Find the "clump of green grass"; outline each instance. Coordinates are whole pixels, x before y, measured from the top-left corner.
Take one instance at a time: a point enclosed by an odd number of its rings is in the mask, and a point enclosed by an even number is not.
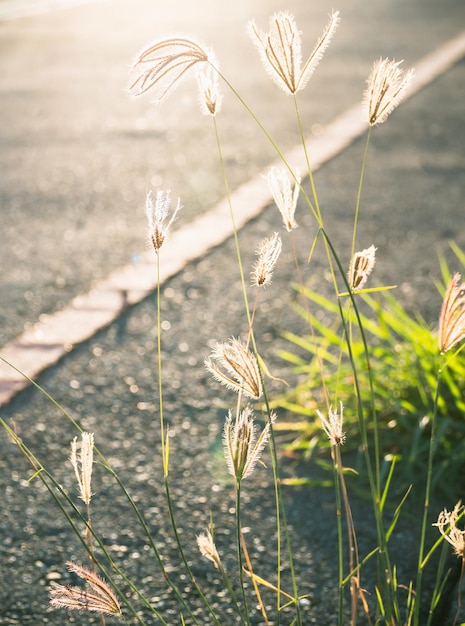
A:
[[[380,430],[380,452],[383,457],[395,455],[406,480],[411,480],[424,466],[428,453],[437,374],[442,365],[442,357],[438,350],[437,330],[419,314],[411,315],[389,289],[376,294],[362,293],[359,314],[367,342],[370,346],[369,373],[365,366],[364,338],[354,329],[351,335],[351,352],[358,372],[362,406],[366,412],[374,404]],[[321,440],[321,430],[315,418],[315,410],[324,400],[321,375],[324,371],[324,383],[347,408],[345,422],[348,446],[357,441],[356,433],[358,428],[352,363],[347,358],[346,342],[338,304],[311,289],[298,287],[299,291],[307,303],[295,305],[295,310],[313,331],[305,336],[284,331],[284,336],[289,342],[289,349],[280,351],[280,356],[290,364],[299,378],[299,384],[278,400],[276,404],[302,418],[292,429],[296,436],[290,447],[308,456],[315,448],[316,439]],[[438,432],[433,485],[461,488],[465,457],[465,357],[460,352],[448,358],[437,400]],[[367,422],[368,433],[373,434],[372,423]],[[449,273],[443,263],[445,279],[449,280]],[[447,473],[448,481],[442,480]]]

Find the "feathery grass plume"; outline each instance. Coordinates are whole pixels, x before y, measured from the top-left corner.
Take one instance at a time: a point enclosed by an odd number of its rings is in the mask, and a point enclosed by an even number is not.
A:
[[[363,99],[363,103],[368,119],[370,125],[372,126],[383,123],[402,100],[413,78],[414,73],[414,69],[410,69],[405,73],[399,66],[403,61],[398,62],[385,59],[380,58],[374,63],[369,77],[367,80],[367,87],[364,93]]]
[[[197,536],[197,541],[198,547],[202,555],[214,563],[215,567],[221,570],[221,561],[214,542],[211,532],[208,529],[207,531]]]
[[[148,221],[148,237],[153,246],[156,254],[158,252],[165,240],[170,227],[176,218],[178,212],[181,208],[180,201],[178,197],[177,205],[169,221],[165,223],[171,208],[171,202],[170,191],[158,190],[154,204],[151,191],[147,193],[146,202],[146,213]]]
[[[282,216],[284,224],[288,232],[298,227],[294,217],[296,209],[300,188],[301,177],[299,172],[296,172],[295,177],[296,177],[294,189],[292,189],[293,182],[287,171],[283,168],[279,168],[272,167],[267,176],[268,185],[277,206]]]
[[[269,436],[270,422],[266,424],[258,437],[255,423],[253,410],[249,407],[245,407],[234,419],[231,409],[225,421],[223,436],[224,449],[229,472],[238,482],[250,475],[259,459],[266,444]],[[271,424],[275,419],[275,414],[271,413]]]
[[[79,565],[72,562],[66,562],[69,569],[85,581],[90,589],[61,585],[57,585],[52,588],[50,592],[50,604],[55,607],[64,608],[71,610],[86,611],[94,612],[106,615],[121,615],[121,610],[120,605],[116,596],[110,587],[102,578],[91,571]]]
[[[452,545],[454,552],[458,557],[465,558],[465,530],[460,530],[456,524],[458,519],[464,512],[465,508],[459,501],[451,512],[450,512],[445,509],[439,514],[437,522],[432,525],[437,526],[443,537]]]
[[[199,100],[201,111],[204,115],[210,116],[215,116],[220,112],[223,98],[221,91],[220,93],[218,74],[217,70],[218,64],[211,58],[212,65],[201,66],[197,74],[197,78],[199,90]]]
[[[349,268],[348,277],[350,288],[354,291],[362,289],[364,286],[375,265],[375,254],[377,249],[372,244],[370,247],[361,251],[354,253]]]
[[[332,446],[337,446],[342,445],[345,441],[345,434],[342,428],[343,422],[343,405],[341,401],[340,405],[340,409],[339,413],[331,407],[329,408],[328,419],[318,410],[316,411],[321,421],[323,428],[329,439]]]
[[[262,393],[262,386],[259,368],[256,358],[240,340],[233,337],[226,343],[217,343],[210,356],[205,359],[205,366],[212,374],[215,379],[230,389],[238,392],[242,392],[249,397],[257,399],[261,397]]]
[[[461,283],[461,274],[455,273],[451,278],[444,297],[439,320],[439,331],[438,336],[440,352],[445,353],[462,340],[465,336],[465,283]]]
[[[271,237],[263,240],[257,249],[256,254],[258,258],[253,265],[251,276],[252,285],[259,287],[271,284],[273,271],[282,249],[282,242],[277,232]]]
[[[190,39],[180,37],[167,39],[150,44],[137,55],[132,67],[133,71],[138,72],[137,76],[130,85],[128,91],[132,96],[139,96],[149,91],[153,92],[155,96],[155,102],[161,103],[166,97],[177,85],[182,78],[196,65],[209,62],[209,52],[198,43]]]
[[[93,461],[93,455],[94,437],[93,433],[82,432],[81,437],[80,452],[78,455],[78,448],[77,437],[75,437],[71,443],[71,452],[70,461],[74,469],[80,492],[80,497],[88,506],[92,496],[91,485],[91,481]]]
[[[305,87],[318,64],[331,40],[339,22],[339,11],[330,14],[330,19],[322,35],[302,68],[301,37],[293,15],[285,10],[274,14],[270,20],[270,29],[268,34],[259,30],[253,20],[248,23],[248,32],[254,41],[260,55],[263,64],[267,72],[276,84],[286,93],[294,94]]]

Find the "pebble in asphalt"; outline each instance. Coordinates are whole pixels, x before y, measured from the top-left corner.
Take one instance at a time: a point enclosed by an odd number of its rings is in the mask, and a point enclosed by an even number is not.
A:
[[[460,87],[464,81],[465,63],[461,63],[398,109],[389,122],[375,131],[363,200],[364,209],[358,240],[379,246],[376,275],[380,282],[397,282],[401,296],[411,307],[418,305],[433,322],[441,303],[432,282],[439,275],[435,249],[452,237],[463,245],[465,234],[459,218],[463,195],[464,144]],[[225,472],[219,444],[223,417],[235,397],[213,384],[201,365],[213,341],[244,332],[245,322],[241,309],[232,242],[227,242],[168,282],[163,288],[165,411],[173,431],[171,481],[183,536],[199,577],[213,587],[218,584],[208,565],[198,558],[194,538],[207,524],[211,509],[216,520],[220,552],[227,554],[232,527],[232,491]],[[168,528],[162,493],[156,411],[155,303],[150,297],[42,376],[40,382],[79,419],[83,428],[95,431],[96,441],[137,496],[158,541],[165,545],[168,556],[177,562]],[[83,561],[82,550],[37,482],[26,484],[28,468],[2,435],[1,476],[3,499],[1,579],[1,614],[3,624],[63,624],[64,613],[47,611],[47,586],[50,575],[59,572],[66,581],[64,562],[69,559]],[[304,623],[334,624],[336,554],[334,533],[332,495],[327,490],[288,490],[289,520],[294,532],[298,572],[303,592],[310,594]],[[124,562],[170,619],[172,602],[139,534],[114,486],[97,466],[95,476],[94,522],[117,559]],[[26,390],[1,415],[16,422],[20,435],[40,453],[65,486],[74,490],[74,479],[66,466],[69,442],[75,433],[63,417],[36,391]],[[317,182],[328,216],[328,227],[341,250],[349,246],[351,215],[363,146],[361,139],[317,173]],[[262,302],[257,328],[268,358],[279,373],[281,364],[274,351],[281,345],[280,330],[297,329],[299,323],[289,308],[292,256],[287,242],[273,281]],[[245,524],[251,528],[251,541],[264,568],[273,560],[273,511],[268,469],[258,467],[246,490]],[[250,263],[258,241],[280,227],[280,220],[272,206],[240,233],[246,263]],[[302,214],[296,235],[299,254],[305,259],[311,221]],[[372,545],[373,531],[367,521],[366,502],[355,507],[356,520],[363,524],[363,548]],[[397,538],[402,544],[404,573],[409,571],[404,542],[416,540],[413,532]],[[308,271],[320,281],[320,258],[316,258]],[[70,616],[69,622],[83,623],[78,616]]]

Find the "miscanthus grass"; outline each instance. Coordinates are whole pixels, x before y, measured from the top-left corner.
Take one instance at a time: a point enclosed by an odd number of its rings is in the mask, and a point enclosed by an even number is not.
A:
[[[295,120],[307,163],[305,173],[292,168],[268,130],[222,72],[214,52],[193,37],[171,37],[148,44],[134,59],[128,92],[134,97],[148,95],[160,106],[183,80],[194,78],[201,112],[210,119],[234,234],[238,278],[243,298],[242,330],[238,336],[212,337],[214,347],[201,364],[230,403],[223,420],[223,461],[234,489],[234,538],[226,556],[217,543],[218,530],[213,515],[208,528],[199,528],[196,537],[186,537],[178,524],[171,486],[170,418],[165,413],[164,392],[169,382],[164,378],[161,270],[174,221],[182,218],[181,202],[166,189],[148,190],[145,200],[148,244],[153,249],[155,274],[156,382],[157,415],[152,426],[160,432],[160,462],[167,517],[179,560],[174,568],[145,520],[144,511],[100,450],[94,436],[34,381],[30,381],[67,417],[79,433],[70,443],[70,470],[77,484],[77,494],[64,488],[12,426],[1,420],[5,430],[31,464],[34,479],[42,481],[80,542],[86,566],[71,560],[64,564],[78,580],[76,584],[52,586],[49,601],[53,608],[98,614],[102,625],[109,619],[141,624],[214,624],[221,626],[258,623],[306,626],[302,608],[311,580],[297,577],[295,545],[284,500],[282,462],[276,436],[282,417],[269,393],[271,374],[266,362],[270,346],[259,343],[260,301],[264,289],[273,290],[273,276],[280,268],[282,250],[288,245],[293,251],[302,315],[306,324],[301,336],[293,339],[311,353],[313,388],[319,388],[319,403],[310,409],[309,424],[328,439],[336,506],[338,596],[325,600],[332,609],[331,623],[354,626],[360,622],[392,626],[432,626],[447,576],[440,567],[429,604],[425,604],[424,573],[440,546],[450,545],[461,563],[455,624],[459,622],[465,555],[462,505],[440,512],[435,523],[440,536],[432,546],[427,545],[434,471],[438,445],[438,416],[442,406],[442,385],[460,352],[465,333],[465,286],[459,273],[452,274],[444,291],[435,351],[434,400],[430,403],[428,448],[423,472],[424,492],[416,571],[400,574],[391,554],[389,543],[410,490],[398,497],[393,515],[387,506],[398,495],[395,487],[398,474],[394,457],[384,473],[375,364],[377,353],[369,338],[376,330],[372,319],[362,310],[392,286],[372,286],[378,242],[358,242],[357,227],[362,215],[362,193],[370,143],[377,126],[386,122],[408,92],[414,70],[403,71],[400,62],[384,58],[375,61],[366,84],[362,103],[367,126],[367,139],[361,163],[350,250],[337,250],[327,226],[325,213],[312,172],[311,155],[299,106],[299,93],[305,89],[337,31],[340,20],[339,11],[333,11],[313,49],[306,46],[294,15],[284,10],[271,16],[268,31],[263,31],[252,19],[246,28],[267,73],[280,92],[294,102]],[[239,240],[222,141],[221,112],[226,97],[236,98],[257,124],[283,163],[270,169],[265,179],[282,220],[283,233],[273,232],[256,244],[256,260],[247,268]],[[94,498],[100,486],[97,470],[108,474],[121,491],[133,516],[134,529],[143,537],[167,588],[180,607],[175,621],[125,573],[125,562],[116,562],[92,522],[99,513]],[[273,537],[261,537],[276,553],[273,571],[261,572],[243,525],[244,505],[243,495],[252,477],[270,463],[276,525]],[[367,553],[360,553],[358,529],[352,515],[351,498],[352,481],[346,479],[345,446],[361,450],[377,541]],[[334,292],[331,300],[309,292],[306,282],[316,246],[323,246]],[[197,580],[190,555],[192,546],[222,580],[227,611],[218,610],[213,590]],[[299,265],[293,232],[300,227],[299,206],[313,217],[317,233],[308,236],[307,265]],[[338,334],[326,327],[312,312],[314,302],[324,303],[338,319]],[[186,593],[172,571],[181,568],[196,598]]]

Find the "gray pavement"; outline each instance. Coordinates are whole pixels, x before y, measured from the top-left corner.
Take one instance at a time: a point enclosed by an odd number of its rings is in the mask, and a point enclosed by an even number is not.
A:
[[[297,142],[286,114],[291,104],[268,83],[242,30],[249,16],[265,28],[268,14],[282,6],[269,2],[251,10],[248,2],[220,7],[206,3],[154,5],[116,1],[84,6],[53,14],[0,24],[1,160],[0,333],[5,344],[42,313],[53,311],[140,251],[145,235],[143,205],[147,186],[169,186],[184,199],[183,221],[212,206],[222,195],[211,134],[188,85],[158,110],[146,101],[129,102],[122,93],[129,59],[146,41],[174,30],[198,33],[217,50],[224,71],[267,120],[284,148]],[[399,284],[398,293],[411,308],[418,306],[433,321],[441,304],[433,283],[439,276],[436,249],[445,250],[451,236],[464,248],[465,130],[463,100],[465,65],[463,61],[403,105],[373,135],[358,239],[378,246],[376,276],[380,282]],[[166,411],[173,429],[172,481],[179,519],[200,579],[213,588],[219,583],[196,557],[194,538],[203,528],[213,510],[221,549],[227,553],[231,498],[219,451],[222,420],[231,398],[211,383],[201,364],[212,342],[244,332],[232,242],[227,242],[168,282],[164,288]],[[40,383],[72,412],[85,429],[95,430],[97,441],[135,493],[161,543],[176,564],[161,493],[156,412],[154,301],[149,298],[41,377]],[[379,2],[369,5],[346,1],[339,4],[343,22],[327,55],[303,94],[302,107],[307,125],[324,124],[358,100],[372,61],[382,54],[404,59],[407,67],[465,27],[465,5],[460,2]],[[47,586],[52,576],[64,575],[66,559],[84,560],[81,548],[39,485],[26,483],[28,467],[2,434],[0,438],[0,476],[3,517],[0,526],[0,620],[2,624],[99,623],[47,610]],[[296,544],[298,574],[310,601],[305,610],[305,624],[334,624],[335,570],[332,493],[293,489],[286,493]],[[95,520],[112,552],[175,623],[172,600],[120,498],[106,476],[96,471]],[[66,462],[73,429],[41,395],[29,389],[1,412],[4,418],[14,420],[21,436],[44,457],[68,489],[75,489]],[[317,173],[317,181],[327,214],[328,229],[339,249],[348,245],[363,143],[361,139]],[[255,174],[275,157],[230,99],[221,118],[233,186]],[[278,374],[282,365],[273,350],[281,345],[280,331],[299,325],[289,309],[292,254],[287,246],[261,309],[260,335],[270,348],[266,356]],[[249,526],[261,528],[253,543],[265,562],[272,557],[273,522],[268,470],[259,467],[247,490]],[[333,4],[294,2],[291,6],[311,48]],[[240,237],[249,263],[258,241],[281,225],[273,206],[244,229]],[[400,578],[407,580],[411,557],[404,548],[416,539],[410,522],[399,534]],[[356,501],[354,515],[361,528],[362,550],[374,539],[366,503]],[[299,254],[305,260],[311,223],[304,214],[296,237]],[[317,256],[308,279],[321,281]],[[305,474],[309,467],[287,468]]]
[[[2,123],[0,127],[0,196],[2,223],[0,254],[0,345],[8,342],[43,315],[66,305],[74,295],[87,291],[94,280],[104,277],[114,268],[127,263],[143,248],[145,235],[144,200],[147,188],[168,187],[183,199],[183,224],[200,212],[212,207],[224,194],[210,123],[199,114],[194,84],[188,82],[161,108],[153,107],[149,98],[134,102],[125,96],[129,64],[136,51],[151,40],[175,32],[194,33],[216,50],[222,69],[270,129],[280,146],[285,149],[299,142],[292,120],[292,102],[280,95],[263,71],[244,27],[251,16],[265,29],[270,14],[282,6],[277,2],[256,3],[240,2],[222,6],[211,2],[137,2],[115,0],[86,5],[39,16],[0,23],[0,100]],[[370,4],[344,0],[339,5],[342,21],[332,44],[300,100],[307,133],[325,123],[360,99],[372,62],[381,55],[405,59],[408,66],[464,28],[465,7],[462,1],[408,2],[387,0]],[[229,93],[219,122],[232,189],[254,175],[275,158],[273,150]],[[334,4],[326,2],[294,2],[286,7],[295,12],[309,52],[323,27]]]

